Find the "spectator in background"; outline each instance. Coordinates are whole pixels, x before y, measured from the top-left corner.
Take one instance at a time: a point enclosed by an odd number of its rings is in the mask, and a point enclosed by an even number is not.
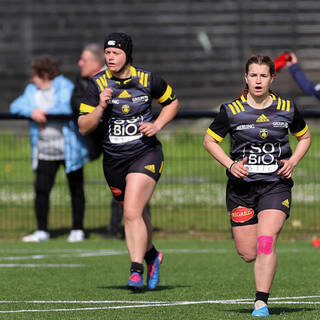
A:
[[[122,33],[112,33],[105,39],[104,50],[108,69],[95,75],[89,84],[88,89],[80,104],[80,116],[78,120],[80,132],[85,135],[95,130],[99,124],[103,126],[103,167],[106,180],[115,199],[123,204],[126,242],[131,262],[130,275],[127,285],[130,290],[141,290],[144,286],[143,273],[145,260],[147,265],[147,285],[150,290],[155,289],[159,282],[159,269],[163,256],[152,244],[152,226],[150,218],[146,213],[145,209],[153,193],[162,172],[164,162],[161,144],[156,137],[156,133],[174,118],[179,108],[179,104],[171,87],[158,75],[150,71],[132,66],[132,41],[129,35]],[[154,98],[162,105],[162,109],[156,120],[152,116],[151,105]]]
[[[47,115],[72,115],[70,100],[73,88],[73,83],[62,75],[57,61],[52,57],[46,55],[33,58],[31,83],[27,86],[23,94],[13,101],[10,107],[10,112],[30,118],[30,141],[32,149],[32,168],[35,172],[35,211],[37,223],[37,231],[23,238],[24,242],[38,242],[48,240],[50,236],[48,229],[49,199],[58,168],[63,165],[65,170],[71,195],[72,207],[72,229],[67,240],[71,242],[84,241],[85,235],[83,227],[85,204],[83,170],[83,164],[89,160],[88,151],[83,139],[80,135],[77,126],[73,120],[54,120],[47,119]]]
[[[284,224],[290,213],[291,202],[292,174],[295,167],[307,152],[311,142],[311,137],[306,124],[293,101],[281,99],[269,90],[275,75],[275,68],[271,58],[267,56],[255,55],[247,60],[245,75],[246,87],[243,94],[240,98],[221,105],[220,112],[207,130],[204,140],[204,146],[213,157],[227,169],[228,182],[226,193],[227,209],[229,213],[233,236],[238,253],[244,261],[249,262],[255,261],[254,272],[256,291],[256,299],[252,316],[262,317],[270,315],[267,304],[270,291],[276,270],[277,259],[276,248],[277,239]],[[231,139],[230,157],[219,144],[229,132]],[[289,142],[289,130],[298,140],[295,150],[292,152]]]
[[[320,83],[315,83],[309,80],[301,69],[299,65],[298,64],[298,59],[294,52],[289,52],[286,64],[289,68],[289,70],[292,76],[301,89],[307,94],[314,97],[315,98],[319,101],[320,101]],[[314,240],[313,239],[312,243],[315,247],[320,248],[320,238],[318,238]]]
[[[79,113],[80,102],[87,90],[90,79],[99,72],[106,69],[104,52],[103,47],[96,43],[90,43],[84,47],[79,60],[78,65],[80,69],[80,75],[77,76],[71,100],[73,112],[76,118],[78,117]],[[123,227],[122,227],[121,223],[123,215],[123,209],[113,197],[110,204],[111,218],[107,230],[106,238],[111,238],[124,237]],[[98,128],[85,137],[88,145],[90,160],[95,160],[102,154],[102,147],[101,134]],[[148,204],[147,209],[148,214],[150,215],[150,208]]]

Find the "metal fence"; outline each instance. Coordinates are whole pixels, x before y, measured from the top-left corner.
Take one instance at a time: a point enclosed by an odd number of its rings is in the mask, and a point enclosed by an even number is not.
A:
[[[202,146],[203,136],[211,120],[206,117],[210,114],[202,114],[203,118],[188,120],[177,119],[161,132],[158,136],[162,143],[165,156],[165,165],[163,173],[151,201],[152,218],[155,229],[159,231],[189,234],[191,236],[229,236],[230,228],[225,206],[225,195],[226,177],[224,168],[213,159]],[[0,233],[2,237],[18,237],[36,228],[33,206],[34,198],[34,174],[31,169],[30,160],[30,149],[28,137],[27,120],[2,119],[0,135]],[[287,222],[282,234],[287,237],[311,237],[320,232],[320,214],[318,209],[320,202],[319,166],[320,150],[320,133],[317,120],[312,120],[310,124],[313,141],[311,148],[294,172],[293,204],[290,218]],[[102,159],[85,164],[85,184],[86,200],[85,227],[88,232],[97,232],[105,230],[109,221],[111,194],[106,184],[102,170]],[[60,167],[51,196],[49,223],[49,230],[69,230],[71,226],[71,203],[63,167]],[[228,150],[228,139],[222,145]],[[192,118],[190,114],[183,118]]]

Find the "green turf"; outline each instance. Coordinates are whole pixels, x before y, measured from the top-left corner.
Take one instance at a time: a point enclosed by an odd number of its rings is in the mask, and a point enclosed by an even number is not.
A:
[[[220,241],[180,240],[173,238],[165,240],[156,239],[155,243],[164,253],[165,258],[161,270],[161,282],[156,290],[133,294],[124,287],[129,275],[129,260],[124,242],[119,240],[90,239],[82,243],[74,244],[67,243],[64,236],[46,243],[30,244],[13,241],[2,241],[0,246],[1,272],[1,294],[0,311],[22,311],[15,313],[0,313],[0,319],[188,319],[249,319],[253,303],[209,303],[216,300],[253,299],[255,293],[253,279],[253,264],[246,264],[237,256],[232,240]],[[319,259],[320,252],[307,241],[291,242],[280,239],[278,245],[278,269],[270,298],[318,296],[313,298],[288,298],[279,304],[270,300],[270,319],[320,319],[320,295],[318,279],[320,278]],[[5,264],[37,265],[39,267],[10,267]],[[63,264],[60,266],[40,266],[45,264]],[[150,306],[155,301],[165,305]],[[96,309],[114,306],[114,309]],[[86,301],[96,301],[90,303],[80,303]],[[92,308],[92,310],[80,310],[84,308]],[[65,311],[52,311],[63,308]],[[71,264],[80,266],[67,267]],[[97,301],[111,301],[110,303]]]

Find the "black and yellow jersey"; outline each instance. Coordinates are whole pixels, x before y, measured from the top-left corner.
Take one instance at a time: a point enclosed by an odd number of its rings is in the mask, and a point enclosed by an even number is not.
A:
[[[289,142],[288,131],[298,137],[306,133],[308,127],[293,101],[281,98],[271,94],[273,101],[269,107],[262,109],[257,109],[250,106],[243,94],[240,98],[228,103],[222,104],[218,115],[208,128],[207,133],[220,143],[229,132],[231,139],[230,155],[233,160],[238,161],[248,156],[248,161],[246,165],[249,171],[249,175],[242,180],[249,181],[256,181],[260,180],[269,181],[276,181],[283,178],[276,174],[281,165],[280,160],[290,158],[292,153]],[[238,179],[228,172],[229,178]]]
[[[109,102],[100,123],[99,128],[103,138],[103,152],[109,156],[117,158],[137,155],[144,151],[148,147],[156,145],[160,143],[156,137],[145,137],[139,130],[139,123],[144,122],[152,122],[154,121],[151,109],[152,100],[155,99],[163,106],[170,104],[175,98],[172,88],[157,74],[147,70],[131,66],[131,77],[127,79],[120,79],[114,78],[108,68],[94,76],[90,82],[86,93],[80,104],[80,115],[84,115],[93,111],[99,103],[99,94],[106,88],[111,88],[113,91],[112,97]]]

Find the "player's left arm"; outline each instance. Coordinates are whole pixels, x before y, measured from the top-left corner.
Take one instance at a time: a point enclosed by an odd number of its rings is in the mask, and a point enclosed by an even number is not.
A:
[[[278,172],[278,174],[283,176],[288,179],[291,178],[293,171],[295,167],[304,156],[307,152],[310,147],[311,143],[311,135],[307,125],[296,107],[294,106],[295,110],[293,123],[289,127],[293,135],[297,138],[298,142],[294,151],[291,156],[288,160],[280,160],[280,162],[283,166]]]
[[[157,119],[153,122],[146,122],[140,123],[139,128],[140,132],[149,137],[153,136],[169,123],[169,122],[173,120],[177,113],[180,107],[179,102],[174,93],[170,85],[169,85],[160,77],[155,74],[152,74],[151,83],[151,93],[154,98],[162,105],[162,109]]]
[[[308,79],[304,72],[301,69],[297,63],[293,63],[289,67],[290,72],[297,83],[302,90],[307,94],[314,97],[319,100],[320,100],[320,85],[318,82],[317,84],[312,81]]]

